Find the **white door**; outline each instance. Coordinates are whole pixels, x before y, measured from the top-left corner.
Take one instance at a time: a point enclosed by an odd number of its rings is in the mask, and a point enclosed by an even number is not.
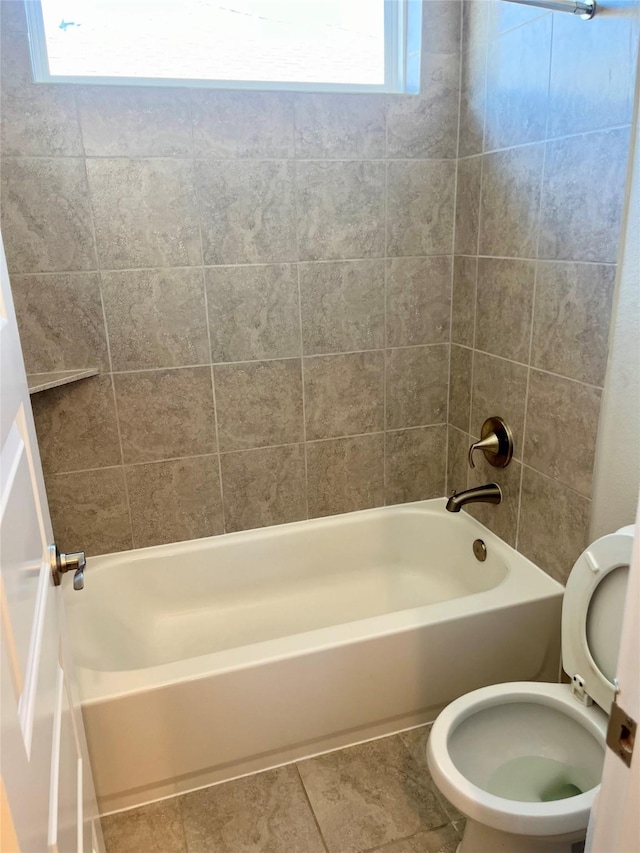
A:
[[[52,530],[1,236],[0,241],[0,676],[0,816],[2,853],[36,853],[77,851],[102,853],[104,849],[83,727],[66,635],[61,587],[54,587],[49,559]],[[72,575],[65,575],[62,583],[72,583]]]
[[[601,791],[592,811],[586,848],[591,853],[640,853],[640,739],[636,734],[633,752],[629,768],[612,749],[606,749]],[[636,520],[636,529],[622,627],[617,673],[619,691],[615,701],[631,719],[640,725],[640,502]],[[622,747],[631,748],[630,738],[625,737]],[[621,732],[614,731],[616,739]]]

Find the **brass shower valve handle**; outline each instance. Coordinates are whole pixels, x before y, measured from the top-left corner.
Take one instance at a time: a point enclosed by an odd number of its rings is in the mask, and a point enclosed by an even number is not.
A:
[[[483,422],[481,433],[481,439],[469,448],[468,460],[470,468],[475,468],[473,455],[476,450],[481,450],[484,454],[486,459],[493,467],[504,468],[509,464],[513,455],[514,444],[511,429],[501,417],[493,416]]]

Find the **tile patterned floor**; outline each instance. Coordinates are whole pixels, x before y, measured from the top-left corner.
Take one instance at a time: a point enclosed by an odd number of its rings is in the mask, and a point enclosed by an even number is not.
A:
[[[425,747],[430,727],[423,727],[191,793],[102,819],[108,853],[374,853],[455,853],[464,823],[462,816],[440,795],[431,779],[426,764]]]

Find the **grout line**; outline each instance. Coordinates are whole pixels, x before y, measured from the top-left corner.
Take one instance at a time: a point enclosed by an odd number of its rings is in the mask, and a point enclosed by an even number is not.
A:
[[[218,362],[207,362],[192,364],[184,364],[110,371],[117,375],[135,374],[176,370],[201,369],[212,366],[221,367],[267,363],[274,362],[332,358],[365,353],[381,353],[385,351],[382,347],[368,349],[337,352],[314,353],[302,356],[296,355],[258,359],[251,359],[238,361]],[[449,341],[438,341],[430,343],[388,347],[389,350],[399,350],[422,349],[447,346]]]
[[[309,520],[309,489],[307,443],[306,395],[305,380],[305,357],[303,337],[301,285],[300,266],[298,194],[298,172],[294,162],[293,171],[293,188],[295,231],[296,257],[296,274],[298,297],[298,313],[301,385],[302,406],[303,448],[305,487],[305,518]],[[296,129],[295,116],[295,103],[294,106],[293,126],[294,138],[294,152],[295,150]]]
[[[383,482],[382,505],[387,506],[388,487],[387,476],[388,475],[387,454],[387,383],[389,352],[388,321],[388,286],[389,264],[388,256],[389,236],[388,201],[388,178],[389,164],[387,159],[385,163],[384,188],[384,220],[385,224],[384,245],[383,291],[384,309],[383,342],[384,346],[383,357],[382,395],[383,409],[383,441],[382,456]],[[389,101],[385,110],[385,158],[387,157],[388,149],[389,123]],[[422,74],[422,58],[420,75]]]
[[[329,853],[329,848],[325,840],[317,817],[306,788],[298,766],[298,761],[294,761],[293,763],[297,775],[306,801],[308,805],[315,824],[322,844],[325,851]]]
[[[97,270],[99,291],[104,331],[106,341],[111,389],[121,463],[118,467],[122,469],[122,475],[126,510],[129,528],[131,547],[135,547],[132,516],[128,482],[124,465],[124,452],[122,434],[113,368],[113,362],[110,337],[103,291],[103,281],[97,242],[97,236],[93,210],[91,186],[88,175],[86,150],[78,100],[78,91],[73,91],[72,95],[83,154],[82,165],[86,183],[90,226]]]
[[[77,276],[102,274],[123,274],[137,272],[162,272],[167,273],[174,270],[191,270],[198,269],[202,266],[206,269],[225,269],[251,267],[284,266],[294,266],[296,261],[275,261],[271,263],[202,265],[146,267],[117,269],[95,268],[84,270],[62,270],[31,272],[13,272],[12,278],[22,277],[26,278],[39,277],[69,275]],[[531,262],[536,262],[540,264],[566,264],[576,266],[598,266],[616,268],[617,261],[568,260],[564,259],[490,255],[472,255],[454,252],[425,255],[407,255],[389,256],[390,260],[432,259],[451,257],[483,258],[494,260],[511,260]],[[370,262],[384,262],[386,257],[371,257],[363,258],[321,259],[310,261],[299,261],[301,266],[305,265],[310,266],[317,264],[344,264]]]
[[[460,7],[459,43],[460,47],[459,54],[458,83],[458,109],[456,139],[456,153],[457,151],[454,186],[453,233],[453,258],[451,264],[450,299],[449,338],[449,354],[447,380],[448,385],[447,392],[447,405],[446,418],[447,426],[445,440],[445,467],[444,490],[446,495],[449,489],[449,437],[450,413],[452,386],[452,379],[451,370],[453,350],[454,291],[455,285],[456,251],[458,196],[458,186],[460,163],[460,145],[463,73],[463,36],[464,10],[461,2]]]
[[[520,531],[520,512],[522,501],[522,490],[524,471],[525,445],[526,441],[529,404],[530,384],[532,369],[533,340],[537,294],[538,264],[534,265],[534,275],[529,338],[528,357],[523,418],[522,441],[522,446],[520,455],[522,464],[520,476],[516,522],[515,547],[517,551]],[[537,222],[536,246],[535,251],[537,257],[539,253],[543,204],[543,196],[545,175],[547,144],[545,143],[543,150],[542,165],[539,186],[539,200]],[[550,50],[549,63],[549,78],[548,85],[550,85],[551,57],[552,53]],[[549,91],[547,92],[547,105],[549,100]],[[547,124],[549,115],[547,111]]]
[[[573,493],[581,499],[590,503],[591,503],[591,497],[583,494],[574,487],[565,482],[546,473],[538,469],[531,465],[519,460],[523,470],[526,469],[544,478],[555,485],[559,485]]]
[[[0,156],[2,160],[99,160],[188,161],[226,163],[287,162],[306,163],[334,163],[373,162],[415,162],[421,160],[436,162],[449,162],[479,155],[471,154],[462,157],[421,157],[417,158],[401,157],[353,157],[333,158],[329,157],[317,158],[279,157],[206,157],[191,155],[168,156],[144,155],[58,155],[35,155],[9,154]],[[556,142],[631,128],[631,122],[628,121],[573,133],[543,138],[514,145],[484,150],[478,153],[485,154],[502,152],[546,142]],[[461,51],[463,57],[475,50]],[[446,56],[456,56],[456,52],[439,55]],[[488,57],[489,43],[486,47]]]
[[[187,95],[187,102],[189,118],[192,155],[191,162],[193,171],[195,204],[198,216],[198,232],[200,248],[201,262],[200,266],[205,318],[206,322],[209,363],[212,397],[213,417],[219,481],[219,495],[222,519],[222,530],[226,533],[226,513],[219,440],[218,410],[216,397],[215,380],[215,374],[212,359],[211,327],[208,308],[207,286],[204,261],[204,247],[202,235],[202,220],[196,168],[195,143],[192,107],[192,95],[191,90]]]
[[[165,457],[134,462],[126,462],[122,464],[78,469],[50,471],[52,476],[127,468],[181,461],[190,459],[207,458],[215,456],[224,456],[251,453],[272,449],[296,447],[312,444],[317,444],[384,435],[385,430],[377,430],[370,432],[331,436],[304,441],[290,442],[284,444],[268,445],[263,445],[197,454],[187,454],[183,456]],[[386,432],[395,433],[447,427],[446,422],[437,422],[390,429]]]

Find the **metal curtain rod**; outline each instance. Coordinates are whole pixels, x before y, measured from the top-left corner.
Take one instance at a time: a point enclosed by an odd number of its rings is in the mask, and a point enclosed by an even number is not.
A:
[[[507,0],[510,2],[547,9],[553,11],[565,12],[578,15],[582,18],[588,20],[594,17],[596,13],[596,4],[595,0]]]

